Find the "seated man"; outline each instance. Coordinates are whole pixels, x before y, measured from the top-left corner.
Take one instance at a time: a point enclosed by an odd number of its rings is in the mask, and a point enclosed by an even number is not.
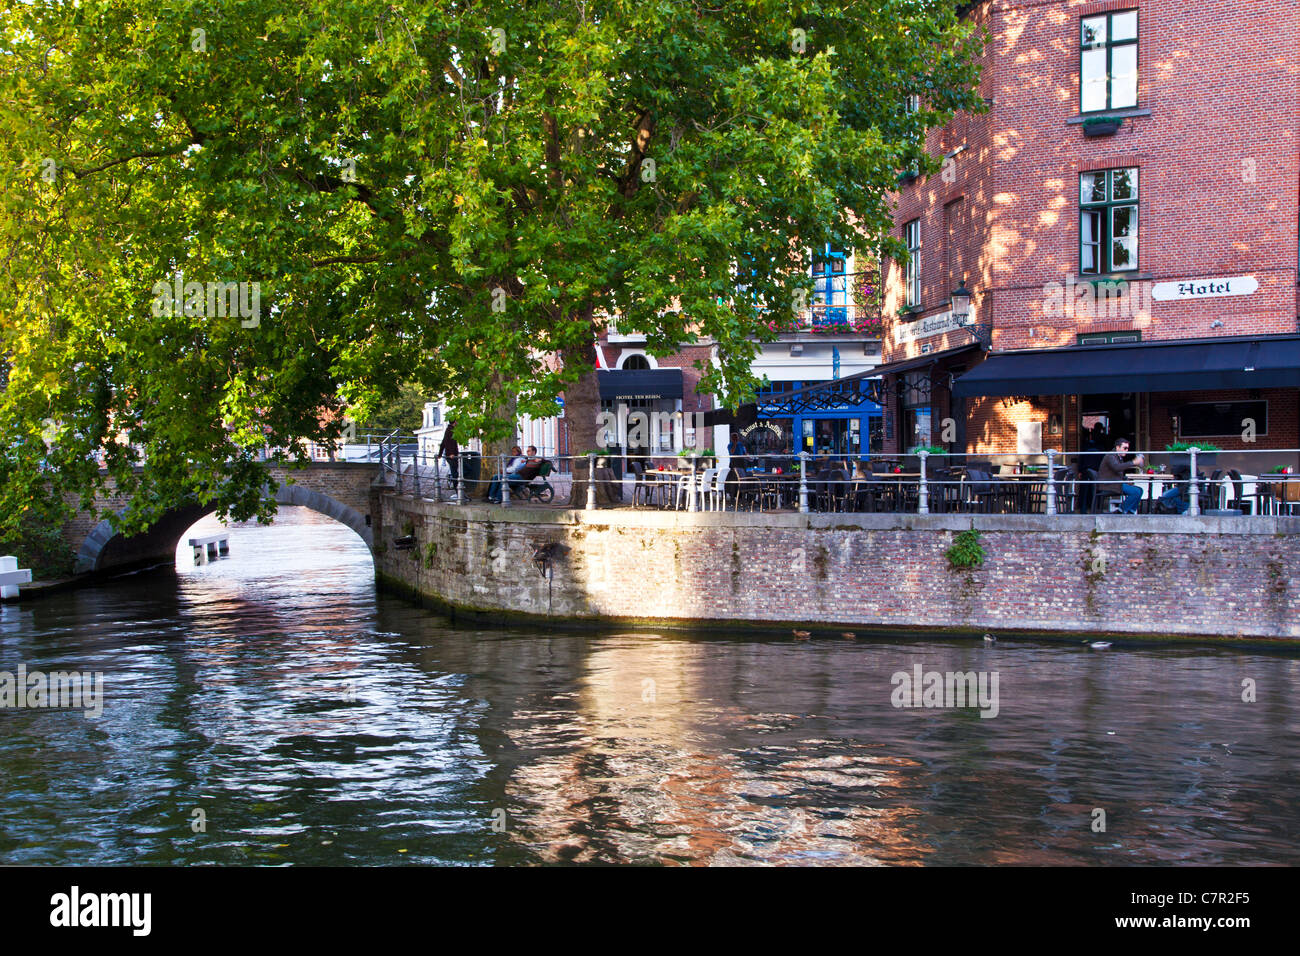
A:
[[[1130,445],[1127,440],[1120,438],[1115,443],[1113,452],[1105,456],[1097,473],[1097,478],[1102,483],[1097,486],[1097,491],[1124,494],[1124,499],[1120,508],[1122,514],[1136,514],[1143,494],[1142,488],[1124,481],[1126,469],[1130,467],[1140,467],[1144,462],[1144,456],[1138,455],[1130,463],[1127,458]]]
[[[1184,514],[1191,507],[1184,494],[1190,479],[1190,467],[1177,470],[1174,475],[1176,480],[1167,491],[1162,494],[1159,501],[1164,510],[1178,514]]]
[[[511,450],[511,458],[505,469],[505,477],[513,483],[517,483],[519,473],[527,464],[527,460],[523,455],[519,446],[514,446]],[[492,479],[487,496],[487,500],[494,503],[499,503],[501,499],[501,484],[502,476],[498,475]]]
[[[535,446],[529,446],[526,453],[526,462],[514,475],[510,477],[512,492],[515,487],[527,484],[540,473],[544,460],[537,457]]]

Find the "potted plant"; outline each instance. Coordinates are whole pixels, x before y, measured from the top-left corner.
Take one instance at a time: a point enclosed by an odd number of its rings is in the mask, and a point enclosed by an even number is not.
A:
[[[1187,451],[1194,446],[1198,449],[1197,458],[1197,467],[1212,466],[1217,463],[1217,454],[1221,449],[1209,442],[1185,441],[1178,441],[1166,445],[1166,451],[1171,452],[1170,471],[1177,471],[1183,469],[1190,468],[1190,455]]]
[[[1084,135],[1088,137],[1096,137],[1114,135],[1123,126],[1124,118],[1115,116],[1098,116],[1085,119],[1082,124]]]
[[[914,471],[919,471],[919,454],[923,451],[927,453],[927,477],[932,469],[948,467],[948,451],[941,446],[931,445],[913,447],[909,453],[908,466],[905,470]]]

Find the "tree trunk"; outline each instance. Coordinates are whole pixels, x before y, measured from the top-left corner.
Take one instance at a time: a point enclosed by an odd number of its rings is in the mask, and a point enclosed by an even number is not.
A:
[[[589,451],[602,451],[601,440],[597,433],[597,422],[600,409],[599,387],[595,369],[594,338],[593,332],[593,345],[560,353],[565,367],[579,366],[587,368],[575,384],[565,390],[565,417],[568,424],[570,454],[581,455]],[[574,468],[574,478],[569,503],[571,507],[582,508],[586,505],[586,468],[583,464],[580,481],[577,467]]]
[[[476,500],[485,498],[493,477],[499,474],[503,461],[508,462],[511,449],[518,443],[518,429],[517,402],[513,395],[504,393],[499,375],[496,379],[499,403],[494,410],[493,418],[512,423],[512,429],[508,437],[482,442],[483,456],[479,482],[471,488],[467,487],[467,494],[471,494]]]

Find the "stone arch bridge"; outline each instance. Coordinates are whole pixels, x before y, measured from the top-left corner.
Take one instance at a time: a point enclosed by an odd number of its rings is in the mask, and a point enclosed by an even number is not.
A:
[[[98,516],[109,510],[121,514],[129,502],[126,496],[101,496],[96,497],[95,510],[77,514],[63,525],[63,537],[75,556],[74,573],[80,574],[132,567],[172,559],[181,536],[195,521],[212,512],[213,508],[196,505],[179,507],[168,513],[145,533],[128,537],[115,532],[107,520]],[[383,488],[373,485],[380,472],[379,464],[360,462],[316,462],[298,469],[268,464],[267,473],[279,486],[273,498],[280,504],[300,505],[326,515],[351,528],[370,546],[373,542],[371,515],[378,512],[377,497]]]

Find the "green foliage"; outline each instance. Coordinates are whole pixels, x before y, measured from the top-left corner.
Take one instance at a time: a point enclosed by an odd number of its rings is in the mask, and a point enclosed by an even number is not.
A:
[[[338,437],[346,408],[360,420],[382,415],[399,382],[450,398],[461,437],[510,438],[513,410],[545,416],[565,388],[572,419],[586,419],[575,382],[593,389],[591,341],[608,314],[660,356],[706,336],[718,345],[701,387],[741,402],[752,395],[755,340],[774,336],[755,303],[782,315],[811,294],[809,251],[831,243],[900,256],[888,197],[899,169],[938,170],[924,136],[958,110],[979,110],[976,28],[934,0],[716,1],[707,9],[668,0],[533,3],[360,0],[227,0],[221,4],[35,1],[8,5],[0,32],[0,148],[11,171],[0,193],[0,355],[9,361],[0,417],[0,535],[32,505],[83,504],[111,478],[133,501],[120,526],[137,531],[183,501],[198,501],[236,519],[271,513],[255,448]],[[256,323],[202,307],[169,315],[154,306],[178,272],[189,282],[257,282],[261,301]],[[733,296],[736,262],[752,265],[751,296]],[[924,100],[916,114],[902,108],[909,93]],[[806,49],[794,49],[793,30],[806,31]]]
[[[954,536],[953,544],[945,553],[950,566],[954,570],[971,569],[982,566],[985,556],[985,551],[979,542],[980,533],[973,527]]]
[[[1209,442],[1197,441],[1177,441],[1166,445],[1166,451],[1173,452],[1185,452],[1194,447],[1203,452],[1217,452],[1222,450],[1217,446]]]
[[[396,393],[382,399],[372,406],[350,410],[358,427],[371,431],[390,433],[395,430],[407,435],[411,434],[422,425],[424,403],[435,398],[415,383],[403,382],[397,386]]]
[[[17,556],[19,568],[31,568],[34,581],[71,576],[74,562],[74,556],[63,537],[60,525],[39,526],[29,521],[12,536],[0,542],[0,554]]]
[[[910,451],[909,454],[916,455],[923,451],[932,455],[947,455],[947,450],[940,446],[932,445],[926,446],[917,446]]]

